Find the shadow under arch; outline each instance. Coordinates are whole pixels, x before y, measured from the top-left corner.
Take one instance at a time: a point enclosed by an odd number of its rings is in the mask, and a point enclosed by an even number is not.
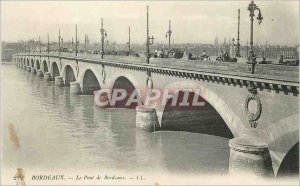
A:
[[[73,70],[71,66],[70,65],[66,65],[64,69],[63,73],[65,77],[64,80],[65,78],[65,85],[68,86],[70,85],[70,82],[76,81],[75,75]]]
[[[51,72],[51,76],[54,78],[58,76],[60,76],[59,70],[58,66],[56,62],[53,62],[52,65]]]
[[[238,137],[239,135],[244,133],[247,130],[243,123],[239,117],[225,101],[219,95],[204,84],[201,84],[197,82],[192,82],[188,81],[184,80],[186,81],[176,81],[171,83],[164,87],[164,89],[178,89],[182,90],[184,89],[193,91],[199,89],[200,91],[200,96],[213,107],[216,111],[222,118],[230,130],[234,137]],[[161,126],[163,112],[165,108],[164,106],[155,106],[156,109],[158,117],[158,121]]]
[[[139,104],[136,102],[134,102],[130,104],[126,105],[129,99],[132,94],[136,89],[136,88],[130,80],[124,76],[118,76],[120,77],[116,78],[113,84],[111,92],[111,95],[113,95],[115,90],[118,89],[127,91],[126,92],[126,96],[124,99],[116,101],[115,104],[116,105],[111,105],[112,107],[121,108],[130,108],[134,109]],[[141,100],[141,96],[138,91],[137,94],[134,98],[134,99]],[[142,105],[142,100],[141,103]]]
[[[95,93],[93,92],[101,89],[100,85],[99,81],[98,81],[96,76],[93,72],[92,70],[88,69],[87,69],[84,74],[83,78],[82,93],[85,95],[92,95]]]
[[[43,64],[43,70],[44,72],[48,72],[48,66],[46,61],[44,59]]]
[[[160,130],[183,131],[197,133],[206,134],[216,136],[224,137],[230,139],[234,137],[233,133],[231,131],[223,119],[213,106],[204,99],[198,94],[192,91],[188,91],[184,92],[180,91],[174,94],[172,98],[168,99],[167,103],[163,111]],[[204,105],[194,106],[192,104],[195,98],[197,102],[205,103]],[[185,98],[183,98],[188,95],[185,106],[182,106],[181,104]],[[177,100],[176,104],[172,104],[173,99]]]
[[[299,176],[299,142],[298,142],[291,148],[285,156],[281,164],[277,173],[277,178],[289,176]]]
[[[37,70],[40,70],[40,65],[39,60],[36,60],[36,66]]]
[[[30,66],[29,58],[27,58],[27,66]]]
[[[31,59],[31,67],[34,68],[35,66],[34,65],[34,61],[35,60]]]

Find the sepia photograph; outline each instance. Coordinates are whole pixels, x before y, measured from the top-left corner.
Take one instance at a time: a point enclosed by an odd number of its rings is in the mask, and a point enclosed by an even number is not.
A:
[[[226,185],[299,185],[299,10],[299,0],[157,0],[149,1],[127,0],[122,1],[82,0],[2,0],[0,4],[1,11],[0,34],[1,44],[0,83],[1,107],[0,136],[0,185],[6,186],[21,185]]]

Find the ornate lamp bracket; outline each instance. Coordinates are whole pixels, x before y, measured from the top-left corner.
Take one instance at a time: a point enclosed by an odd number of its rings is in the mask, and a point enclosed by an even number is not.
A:
[[[102,74],[103,84],[105,84],[106,74],[105,70],[105,66],[103,64],[102,66]]]
[[[61,59],[59,63],[60,65],[60,72],[62,70],[62,66]]]
[[[151,72],[149,71],[148,70],[147,75],[146,84],[148,91],[151,91],[153,88],[153,81],[151,77]]]
[[[80,71],[78,61],[76,59],[76,75],[78,79],[79,73],[79,69]]]
[[[245,107],[245,111],[249,121],[249,123],[252,128],[256,128],[258,123],[257,122],[261,115],[262,109],[261,101],[257,95],[257,91],[256,87],[252,84],[249,84],[247,87],[248,90],[250,94],[246,97],[244,107]],[[257,106],[256,107],[256,111],[255,113],[251,113],[249,110],[249,105],[250,101],[255,101]]]

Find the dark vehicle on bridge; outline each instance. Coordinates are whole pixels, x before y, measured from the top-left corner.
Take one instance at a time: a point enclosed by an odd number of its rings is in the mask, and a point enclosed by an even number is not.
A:
[[[228,52],[224,51],[222,51],[220,55],[220,57],[219,55],[216,59],[216,61],[229,62],[237,62],[237,58],[233,58],[229,56]]]
[[[64,48],[63,47],[62,52],[69,52],[69,49],[68,48]]]
[[[229,62],[237,62],[237,58],[231,58],[231,57],[227,59],[223,60],[221,57],[217,57],[216,60],[216,61]]]

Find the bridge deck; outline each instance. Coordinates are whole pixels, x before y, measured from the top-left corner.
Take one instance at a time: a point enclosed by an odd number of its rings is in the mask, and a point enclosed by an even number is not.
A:
[[[36,56],[46,56],[58,58],[75,59],[86,62],[103,64],[104,63],[112,65],[115,64],[124,64],[138,67],[157,68],[166,70],[170,69],[178,71],[190,72],[194,72],[201,73],[205,75],[217,75],[229,77],[238,77],[243,80],[243,79],[247,80],[250,78],[254,80],[259,82],[260,79],[271,81],[275,84],[279,82],[285,82],[294,86],[298,86],[299,82],[299,66],[291,66],[268,64],[255,64],[255,74],[251,74],[251,64],[241,63],[233,63],[214,61],[186,60],[178,59],[150,58],[150,64],[146,64],[145,58],[143,57],[121,56],[105,55],[103,61],[100,55],[79,54],[77,57],[71,53],[61,53],[59,56],[58,53],[43,53],[41,54],[37,53],[25,54],[19,54],[17,55]]]

